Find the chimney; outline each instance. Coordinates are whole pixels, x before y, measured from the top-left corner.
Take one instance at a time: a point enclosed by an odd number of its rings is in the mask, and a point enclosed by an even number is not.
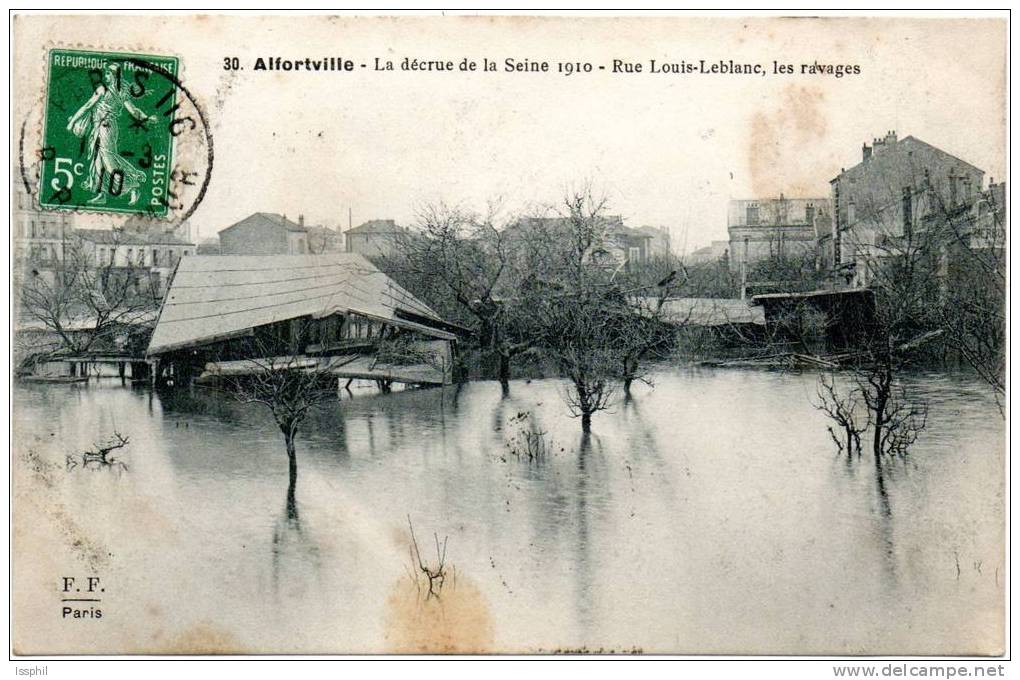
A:
[[[891,130],[886,133],[885,142],[886,146],[895,144],[897,141],[897,135],[895,130]]]
[[[303,227],[305,223],[304,216],[303,214],[299,214],[298,219],[298,224]]]
[[[872,148],[865,143],[862,143],[862,151],[863,161],[867,161],[871,158],[872,154]]]

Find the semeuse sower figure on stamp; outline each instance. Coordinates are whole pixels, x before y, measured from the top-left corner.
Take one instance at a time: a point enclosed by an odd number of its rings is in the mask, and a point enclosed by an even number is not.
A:
[[[89,202],[95,204],[105,203],[107,194],[120,195],[125,191],[129,192],[129,204],[134,205],[139,198],[138,189],[146,178],[145,174],[117,152],[119,135],[118,118],[122,106],[138,121],[154,121],[157,117],[146,114],[131,101],[128,93],[121,88],[120,65],[108,64],[104,69],[101,83],[96,88],[91,98],[68,120],[67,129],[76,136],[87,140],[87,148],[89,173],[83,184],[85,188],[97,193]]]

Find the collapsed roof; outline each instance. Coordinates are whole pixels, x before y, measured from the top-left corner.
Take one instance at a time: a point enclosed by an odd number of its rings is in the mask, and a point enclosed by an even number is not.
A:
[[[361,255],[353,253],[331,253],[322,255],[220,256],[190,256],[181,259],[165,298],[148,350],[149,355],[206,344],[247,333],[252,328],[290,319],[305,317],[321,318],[336,313],[353,313],[442,339],[455,339],[454,334],[440,328],[446,324],[433,310],[397,284]]]

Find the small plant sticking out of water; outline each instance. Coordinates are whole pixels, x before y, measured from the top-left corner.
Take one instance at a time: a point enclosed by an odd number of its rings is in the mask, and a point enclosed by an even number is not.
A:
[[[860,436],[870,429],[873,435],[872,450],[876,463],[881,466],[883,458],[890,457],[906,459],[909,449],[926,426],[928,410],[927,404],[910,394],[904,386],[895,383],[893,372],[887,365],[878,365],[854,371],[851,386],[843,389],[836,386],[834,377],[822,375],[819,379],[815,407],[824,412],[836,426],[827,428],[840,452],[860,456],[862,449]],[[859,414],[864,411],[863,419]]]
[[[124,462],[112,456],[110,452],[126,447],[129,443],[129,438],[115,431],[111,438],[104,444],[94,443],[94,450],[87,450],[75,455],[70,454],[66,455],[66,466],[68,471],[74,469],[80,465],[83,469],[97,470],[102,469],[118,469],[118,471],[127,471],[128,467]]]
[[[419,572],[424,575],[428,588],[424,599],[439,598],[446,579],[446,550],[448,537],[444,537],[441,548],[437,533],[434,534],[437,562],[434,567],[426,563],[422,558],[414,532],[410,516],[408,514],[408,520],[412,543],[411,547],[412,569],[417,565],[417,571],[413,571],[413,579],[416,586],[421,592],[420,580],[418,576]]]
[[[544,460],[551,447],[551,442],[546,439],[546,432],[537,429],[532,421],[530,412],[520,412],[509,419],[508,425],[516,429],[515,433],[504,443],[510,455],[531,462],[540,462]]]

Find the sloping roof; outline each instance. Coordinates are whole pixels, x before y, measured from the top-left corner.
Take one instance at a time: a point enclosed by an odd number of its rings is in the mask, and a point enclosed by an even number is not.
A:
[[[662,318],[667,322],[697,326],[722,326],[732,324],[750,324],[765,325],[764,308],[739,299],[693,298],[668,299],[663,305]]]
[[[404,230],[396,224],[394,220],[370,220],[356,227],[349,229],[344,233],[399,233]]]
[[[246,256],[242,255],[192,256],[181,260],[166,296],[148,350],[149,355],[189,346],[195,346],[242,333],[252,328],[284,320],[310,316],[318,318],[332,314],[352,312],[447,339],[455,338],[452,334],[401,319],[397,314],[398,310],[439,322],[443,321],[434,311],[398,285],[361,255],[348,252],[316,255]]]
[[[234,224],[219,231],[221,233],[243,226],[257,225],[261,223],[295,232],[306,232],[305,227],[291,221],[279,214],[262,212],[257,212]]]
[[[940,155],[951,160],[955,164],[965,166],[971,170],[983,174],[983,170],[960,158],[911,135],[890,144],[884,144],[881,152],[875,153],[866,161],[862,160],[853,166],[844,170],[834,179],[857,177],[862,175],[867,171],[872,173],[882,171],[895,173],[903,170],[903,165],[911,166],[915,165],[919,168],[923,168],[930,164],[932,158]],[[916,159],[912,157],[912,151],[917,151],[920,156]]]
[[[160,230],[141,232],[123,230],[101,229],[76,229],[75,234],[79,237],[97,244],[110,245],[193,245],[192,243],[172,232]]]

